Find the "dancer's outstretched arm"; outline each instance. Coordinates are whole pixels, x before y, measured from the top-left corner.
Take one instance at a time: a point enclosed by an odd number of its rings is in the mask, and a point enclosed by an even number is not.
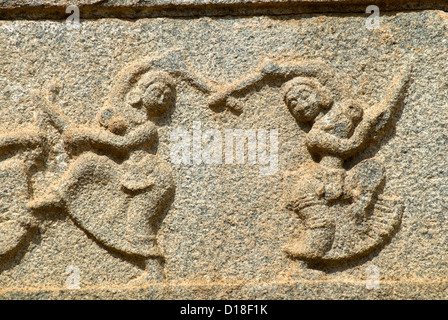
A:
[[[235,95],[242,94],[257,85],[263,83],[267,78],[272,79],[279,79],[285,82],[299,76],[306,77],[315,77],[324,83],[333,76],[331,69],[323,62],[319,60],[315,60],[311,61],[302,61],[291,63],[279,64],[273,61],[268,61],[263,64],[253,72],[249,73],[246,77],[220,89],[210,98],[209,106],[213,108],[225,103],[230,96]]]
[[[195,73],[187,69],[181,69],[177,70],[166,70],[164,71],[171,75],[185,81],[194,87],[206,94],[211,93],[216,91],[217,84],[215,83],[211,83],[210,81],[206,80]]]
[[[16,148],[21,148],[32,149],[44,146],[46,142],[46,134],[36,129],[23,129],[16,132],[12,132],[0,134],[0,152],[3,152],[9,149]]]

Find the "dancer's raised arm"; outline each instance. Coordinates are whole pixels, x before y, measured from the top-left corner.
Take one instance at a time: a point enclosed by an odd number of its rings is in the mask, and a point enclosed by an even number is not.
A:
[[[39,91],[36,90],[31,93],[33,98],[37,104],[49,118],[59,132],[63,132],[71,125],[68,117],[60,111],[58,107],[49,101],[46,97],[42,95]]]
[[[379,104],[365,111],[362,121],[358,125],[350,138],[339,138],[322,130],[317,124],[307,133],[306,144],[310,150],[322,154],[326,153],[336,155],[340,157],[345,158],[352,156],[361,150],[369,140],[377,139],[386,127],[390,124],[392,117],[398,110],[400,103],[409,81],[410,67],[408,66],[393,80],[392,84]]]
[[[394,114],[398,111],[405,92],[409,84],[411,71],[411,64],[407,64],[403,69],[398,76],[394,78],[382,100],[381,100],[379,104],[371,108],[365,112],[367,118],[375,124],[370,135],[372,139],[378,138],[382,131],[389,125]]]

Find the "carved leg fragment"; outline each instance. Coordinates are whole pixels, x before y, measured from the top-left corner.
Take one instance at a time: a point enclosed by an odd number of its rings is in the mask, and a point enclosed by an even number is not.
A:
[[[303,240],[285,247],[285,250],[289,255],[295,258],[306,260],[314,260],[323,257],[331,248],[334,240],[335,232],[335,221],[331,214],[328,207],[324,205],[315,205],[301,210],[301,215],[303,219],[306,230],[305,231],[305,236]]]
[[[33,217],[26,209],[25,205],[29,197],[27,175],[26,167],[20,160],[9,160],[0,164],[0,181],[2,181],[0,188],[0,256],[4,255],[13,250],[20,244],[27,234],[34,221]]]

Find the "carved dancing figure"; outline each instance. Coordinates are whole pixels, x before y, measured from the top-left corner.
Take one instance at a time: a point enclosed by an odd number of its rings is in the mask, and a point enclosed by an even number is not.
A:
[[[332,95],[326,85],[334,75],[330,68],[320,60],[303,61],[283,63],[268,60],[256,70],[243,79],[230,84],[212,95],[209,105],[211,108],[226,107],[234,111],[243,112],[237,97],[248,92],[257,84],[263,84],[265,80],[281,80],[284,84],[284,101],[294,118],[299,122],[311,124],[311,128],[306,137],[306,147],[318,162],[311,161],[294,174],[299,180],[284,194],[288,197],[287,208],[294,211],[302,220],[305,227],[305,236],[291,245],[286,246],[285,251],[292,257],[309,261],[336,260],[354,257],[365,253],[383,243],[391,235],[401,219],[401,207],[395,198],[379,197],[378,192],[385,178],[384,166],[375,158],[362,161],[347,171],[343,166],[345,161],[357,155],[368,143],[378,138],[392,121],[393,115],[398,111],[401,99],[409,81],[410,67],[406,67],[393,81],[381,102],[372,108],[366,108],[354,99],[348,99],[335,103]],[[355,240],[353,245],[344,242],[350,234]]]
[[[42,106],[57,129],[61,132],[65,150],[73,160],[66,172],[56,184],[48,190],[46,196],[31,201],[28,206],[35,211],[47,208],[65,208],[67,212],[82,229],[107,247],[115,249],[125,254],[141,256],[146,259],[146,272],[132,283],[163,280],[163,255],[157,244],[156,236],[162,215],[164,211],[173,197],[175,188],[171,169],[169,165],[155,154],[158,140],[157,128],[151,119],[166,117],[176,100],[176,88],[173,76],[186,80],[207,92],[212,90],[211,86],[189,72],[185,67],[161,62],[162,59],[146,59],[127,67],[120,73],[105,105],[99,112],[97,118],[97,127],[76,126],[70,123],[66,116],[44,96],[38,96]],[[159,72],[158,67],[171,66]]]
[[[335,237],[336,221],[341,214],[348,214],[360,232],[367,232],[367,211],[374,204],[375,195],[386,176],[382,163],[374,158],[362,161],[347,172],[343,166],[344,161],[356,155],[371,141],[377,138],[391,122],[392,116],[397,112],[410,75],[409,68],[405,68],[394,80],[380,103],[368,109],[361,107],[360,103],[350,99],[334,105],[327,113],[323,111],[329,107],[327,98],[321,99],[316,103],[310,103],[309,96],[301,86],[311,80],[294,79],[285,85],[285,103],[298,122],[312,122],[312,127],[306,137],[306,145],[310,153],[320,158],[320,162],[307,164],[301,171],[301,177],[293,189],[292,200],[289,204],[289,208],[297,213],[302,219],[306,228],[304,239],[287,246],[286,250],[291,256],[305,260],[314,260],[322,258],[332,248]],[[325,90],[317,85],[310,86],[308,82],[308,87],[322,97],[327,97]],[[336,205],[344,201],[349,201],[348,210]]]

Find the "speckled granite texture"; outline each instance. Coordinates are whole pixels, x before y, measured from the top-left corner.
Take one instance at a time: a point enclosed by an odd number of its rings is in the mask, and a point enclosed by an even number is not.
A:
[[[441,2],[423,2],[427,10],[388,5],[387,10],[380,8],[379,25],[373,28],[363,1],[346,1],[361,11],[337,13],[332,4],[345,1],[296,1],[321,6],[321,11],[287,13],[287,6],[276,7],[274,15],[259,2],[256,7],[232,8],[232,15],[225,15],[226,2],[145,2],[140,16],[125,8],[134,6],[133,1],[84,2],[97,7],[80,11],[80,25],[76,29],[65,20],[65,1],[0,1],[0,117],[0,299],[385,299],[448,299],[448,158],[448,17]],[[230,132],[249,141],[244,157],[228,152]],[[202,5],[203,15],[192,11],[183,18],[178,6]]]

